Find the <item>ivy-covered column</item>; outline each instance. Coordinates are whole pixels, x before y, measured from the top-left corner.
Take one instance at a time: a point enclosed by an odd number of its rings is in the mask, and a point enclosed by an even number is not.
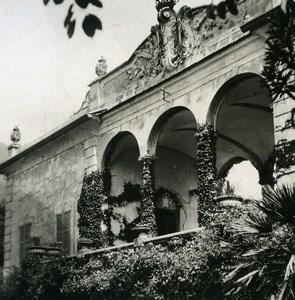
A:
[[[216,134],[214,130],[213,126],[206,124],[202,125],[199,125],[197,133],[195,135],[197,142],[197,169],[198,199],[199,197],[198,210],[199,223],[201,226],[205,226],[210,218],[209,217],[216,205],[216,181],[217,177],[216,164]]]
[[[155,184],[153,168],[153,164],[156,157],[154,156],[145,156],[138,158],[142,163],[142,177],[141,196],[142,198],[140,216],[140,222],[137,226],[138,233],[145,232],[149,236],[157,236],[157,232],[155,212],[155,207],[154,203],[155,199]]]
[[[93,248],[102,248],[108,246],[108,232],[105,220],[105,207],[107,204],[107,193],[106,188],[104,183],[104,179],[103,172],[95,171],[90,174],[85,174],[82,188],[80,197],[78,201],[78,207],[79,217],[78,224],[80,239],[86,243],[92,243]]]

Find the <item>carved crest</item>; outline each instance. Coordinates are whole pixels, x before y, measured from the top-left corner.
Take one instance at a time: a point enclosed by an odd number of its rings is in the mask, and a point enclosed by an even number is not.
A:
[[[130,80],[146,77],[155,77],[161,74],[175,70],[186,60],[190,57],[199,53],[207,42],[211,39],[218,38],[220,34],[242,22],[251,15],[264,10],[269,6],[269,1],[265,0],[256,0],[239,1],[239,14],[236,16],[232,15],[226,19],[217,18],[213,20],[207,17],[206,12],[206,7],[191,8],[186,6],[182,7],[178,13],[173,10],[174,1],[162,0],[157,2],[159,7],[158,12],[158,18],[159,24],[151,28],[151,34],[135,52],[135,62],[127,72]]]

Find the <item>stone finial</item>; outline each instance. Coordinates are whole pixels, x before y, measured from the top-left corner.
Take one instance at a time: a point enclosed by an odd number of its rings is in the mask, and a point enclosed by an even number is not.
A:
[[[11,134],[11,140],[13,143],[17,143],[19,142],[21,138],[21,134],[19,128],[16,126],[13,130]]]
[[[17,154],[18,153],[21,146],[19,143],[19,142],[21,138],[21,134],[19,128],[16,126],[13,130],[11,134],[11,138],[12,144],[8,147],[9,157],[11,157]]]
[[[107,73],[107,63],[106,65],[107,60],[102,56],[98,61],[96,65],[95,71],[97,75],[99,78],[105,76]]]

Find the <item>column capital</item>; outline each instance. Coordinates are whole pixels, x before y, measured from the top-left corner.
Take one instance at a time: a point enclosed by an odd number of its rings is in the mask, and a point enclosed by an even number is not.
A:
[[[157,159],[158,157],[154,155],[143,155],[145,156],[140,156],[138,159],[138,161],[149,161],[147,160],[153,161]]]

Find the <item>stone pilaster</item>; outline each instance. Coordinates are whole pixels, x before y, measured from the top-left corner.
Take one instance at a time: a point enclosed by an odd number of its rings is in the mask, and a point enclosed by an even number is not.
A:
[[[5,214],[4,227],[5,225],[4,234],[4,278],[8,275],[10,270],[12,266],[11,257],[11,249],[12,245],[11,245],[12,219],[12,206],[13,196],[12,192],[13,186],[13,179],[7,179],[6,184],[6,189],[5,210]]]
[[[140,223],[138,228],[140,232],[140,228],[146,227],[148,228],[147,235],[150,236],[156,236],[157,232],[155,212],[155,207],[154,203],[155,199],[155,184],[153,168],[153,164],[156,157],[152,156],[145,156],[138,158],[142,163],[142,181],[141,192],[142,198],[140,218]]]
[[[98,170],[98,138],[95,136],[94,136],[90,138],[84,143],[85,161],[85,172],[86,174],[90,174]]]

